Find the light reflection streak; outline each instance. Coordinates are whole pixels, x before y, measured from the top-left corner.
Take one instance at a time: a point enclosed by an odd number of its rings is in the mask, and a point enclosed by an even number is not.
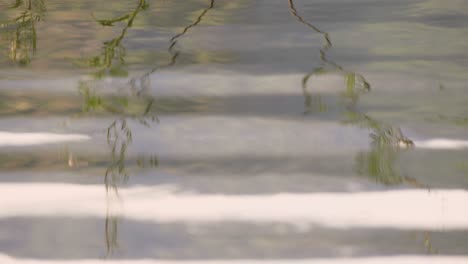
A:
[[[178,190],[175,186],[163,186],[122,188],[118,192],[123,201],[122,208],[115,208],[115,215],[138,221],[147,221],[159,223],[178,222],[211,223],[216,222],[235,221],[267,224],[274,222],[280,222],[302,227],[312,227],[316,225],[331,228],[345,229],[350,228],[383,228],[427,230],[468,230],[468,213],[465,208],[468,201],[468,190],[403,190],[349,193],[285,193],[262,195],[232,195],[191,193]],[[0,217],[54,217],[58,216],[77,217],[106,217],[106,191],[100,186],[65,184],[0,184],[0,192],[3,197],[0,201]]]

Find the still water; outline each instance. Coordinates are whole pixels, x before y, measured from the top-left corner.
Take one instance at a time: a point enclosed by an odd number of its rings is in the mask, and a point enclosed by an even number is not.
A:
[[[468,263],[468,79],[468,3],[463,0],[358,0],[122,0],[114,1],[2,0],[0,4],[0,263],[11,263],[129,263]]]

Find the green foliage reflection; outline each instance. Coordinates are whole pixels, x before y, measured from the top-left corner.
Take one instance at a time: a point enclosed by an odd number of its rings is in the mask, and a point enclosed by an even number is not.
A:
[[[124,23],[124,26],[119,35],[114,38],[103,43],[101,54],[92,57],[87,60],[87,67],[98,68],[98,71],[94,73],[94,77],[99,78],[106,76],[125,77],[129,75],[125,67],[125,60],[126,50],[122,43],[122,42],[126,35],[129,28],[131,28],[135,19],[140,12],[147,9],[149,7],[145,0],[139,0],[137,7],[129,13],[118,17],[107,19],[100,19],[94,18],[96,22],[103,26],[113,26],[117,23]]]
[[[95,19],[96,22],[103,26],[113,26],[117,23],[124,23],[124,26],[119,35],[112,39],[104,42],[101,54],[92,57],[87,60],[87,66],[99,69],[93,74],[94,80],[90,81],[81,81],[79,84],[79,90],[83,100],[83,113],[109,113],[118,117],[107,127],[107,143],[110,148],[110,161],[105,173],[104,180],[107,192],[108,208],[105,223],[105,236],[107,255],[111,255],[118,247],[118,218],[111,213],[109,209],[111,205],[110,199],[115,195],[119,200],[118,191],[118,186],[128,181],[129,173],[126,168],[127,150],[133,139],[133,136],[131,128],[126,119],[130,118],[148,127],[150,122],[158,121],[156,116],[151,115],[151,108],[153,104],[153,99],[132,92],[129,96],[125,95],[117,96],[99,96],[93,88],[93,82],[105,76],[121,77],[125,77],[129,74],[125,68],[125,60],[126,50],[122,43],[126,35],[129,28],[131,28],[135,19],[140,12],[147,9],[148,5],[145,0],[139,0],[137,7],[129,13],[115,18],[105,19]],[[151,166],[157,166],[157,158],[153,156],[149,158]],[[141,160],[136,164],[140,166]]]
[[[426,187],[418,182],[416,180],[403,175],[395,169],[395,164],[400,151],[410,148],[414,145],[411,139],[406,137],[399,128],[391,126],[380,121],[376,120],[365,114],[357,112],[346,112],[347,118],[346,123],[370,129],[371,147],[369,151],[359,153],[356,158],[356,168],[359,174],[368,175],[380,183],[389,185],[406,183],[418,187]]]

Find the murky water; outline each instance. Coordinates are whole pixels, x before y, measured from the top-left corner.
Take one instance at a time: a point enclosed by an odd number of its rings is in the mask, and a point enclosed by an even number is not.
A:
[[[468,5],[465,0],[357,1],[333,0],[130,0],[108,1],[5,0],[0,5],[0,263],[94,263],[104,260],[114,263],[420,263],[468,263],[468,106]]]

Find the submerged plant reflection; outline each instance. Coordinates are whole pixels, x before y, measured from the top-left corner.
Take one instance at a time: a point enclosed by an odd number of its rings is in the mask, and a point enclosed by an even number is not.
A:
[[[97,95],[92,91],[87,82],[80,82],[80,91],[83,98],[83,112],[88,113],[90,112],[111,114],[118,117],[106,128],[107,143],[110,149],[110,160],[104,175],[104,181],[107,193],[108,207],[113,205],[115,199],[119,202],[118,187],[128,181],[130,174],[127,169],[127,150],[133,139],[133,133],[128,121],[132,120],[136,121],[140,124],[146,126],[153,122],[158,122],[158,118],[152,113],[151,109],[153,102],[152,98],[137,96],[110,96],[106,97]],[[112,210],[107,210],[107,214],[105,222],[105,233],[107,253],[108,257],[117,247],[117,231],[118,217],[112,215]],[[141,157],[137,159],[137,166],[142,167],[150,166],[155,168],[158,164],[157,156],[153,155],[149,157]]]
[[[46,10],[46,6],[44,0],[27,0],[29,1],[16,0],[11,9],[21,10],[19,14],[14,19],[0,24],[0,27],[6,29],[7,40],[9,41],[9,45],[8,58],[14,63],[21,66],[25,66],[30,64],[33,56],[35,55],[37,47],[36,23],[42,21]]]

